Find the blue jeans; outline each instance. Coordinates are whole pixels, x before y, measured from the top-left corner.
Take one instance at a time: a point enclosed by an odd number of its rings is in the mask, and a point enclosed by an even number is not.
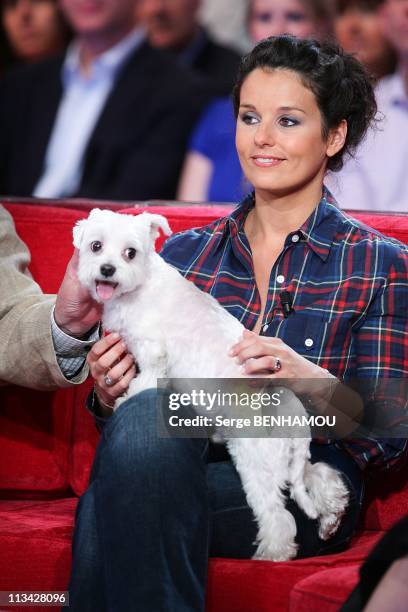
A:
[[[133,397],[121,405],[104,427],[92,470],[90,485],[78,504],[73,546],[73,562],[70,586],[70,609],[76,612],[200,612],[204,610],[208,557],[250,558],[256,550],[254,543],[257,527],[237,473],[224,446],[214,445],[206,438],[166,438],[158,436],[157,415],[157,390],[148,390]],[[362,481],[359,469],[347,454],[333,446],[324,446],[312,444],[312,461],[324,460],[342,470],[349,486],[351,500],[346,516],[335,536],[325,543],[317,535],[317,523],[307,518],[291,499],[286,504],[297,520],[299,557],[335,552],[346,547],[354,531],[361,506]]]

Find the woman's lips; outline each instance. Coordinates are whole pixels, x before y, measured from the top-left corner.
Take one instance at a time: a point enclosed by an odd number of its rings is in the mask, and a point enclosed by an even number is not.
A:
[[[281,158],[278,158],[270,156],[271,157],[265,156],[252,156],[252,160],[254,164],[258,167],[274,167],[279,165],[285,159]]]

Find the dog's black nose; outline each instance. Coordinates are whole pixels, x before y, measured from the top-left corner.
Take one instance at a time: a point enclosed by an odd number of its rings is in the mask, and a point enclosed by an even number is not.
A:
[[[116,269],[113,265],[109,264],[104,264],[100,267],[100,271],[102,275],[106,277],[110,277],[113,276],[116,270]]]

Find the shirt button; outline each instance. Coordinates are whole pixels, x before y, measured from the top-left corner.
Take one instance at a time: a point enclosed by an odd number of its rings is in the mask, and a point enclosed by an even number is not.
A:
[[[276,281],[280,284],[284,283],[285,279],[286,278],[282,275],[278,275]]]
[[[294,234],[291,239],[293,243],[297,243],[300,239],[300,238],[298,234]]]
[[[309,348],[311,348],[312,347],[314,343],[313,339],[309,338],[308,337],[305,341],[305,346]]]

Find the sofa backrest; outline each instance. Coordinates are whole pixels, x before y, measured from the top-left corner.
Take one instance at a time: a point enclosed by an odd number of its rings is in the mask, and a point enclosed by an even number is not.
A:
[[[98,435],[91,416],[84,408],[84,401],[93,383],[89,381],[82,386],[52,393],[43,393],[12,387],[0,388],[0,496],[7,497],[35,496],[44,497],[63,495],[70,491],[80,495],[86,488]],[[37,201],[25,203],[15,201],[6,203],[6,207],[14,218],[19,235],[27,243],[32,255],[31,272],[44,291],[50,293],[57,291],[72,252],[72,228],[76,221],[86,217],[90,208],[100,206],[99,202],[85,203],[87,206],[64,208],[64,201],[58,206],[43,205]],[[367,509],[365,525],[369,529],[387,528],[401,515],[408,502],[408,486],[405,479],[397,475],[393,482],[387,477],[379,493],[376,482],[376,496]],[[166,204],[126,208],[122,212],[137,214],[145,210],[166,216],[174,232],[207,224],[230,211],[232,207],[216,206],[196,206],[192,207]],[[408,244],[408,215],[382,215],[366,213],[359,213],[354,215],[365,223]]]

